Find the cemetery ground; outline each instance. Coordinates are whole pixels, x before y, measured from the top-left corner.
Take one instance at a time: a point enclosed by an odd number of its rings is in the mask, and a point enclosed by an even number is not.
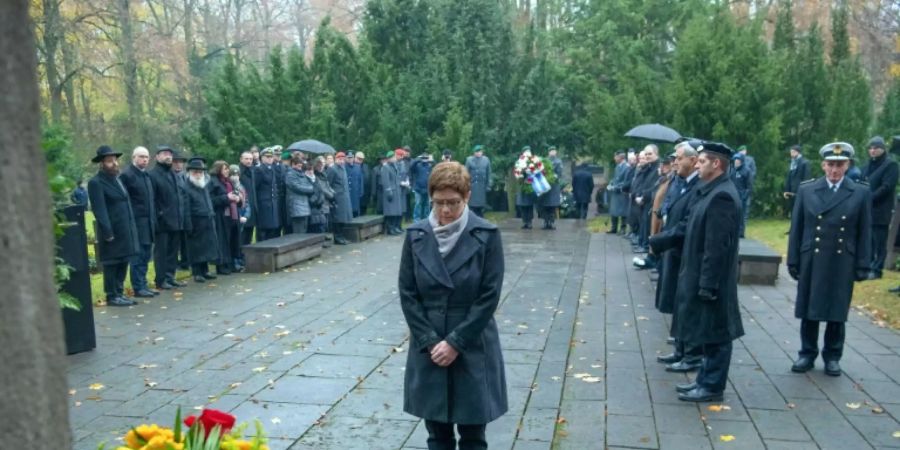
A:
[[[736,342],[724,403],[694,405],[678,401],[673,385],[689,380],[688,375],[666,372],[655,356],[667,353],[668,318],[654,310],[654,285],[648,272],[633,270],[631,246],[621,237],[589,232],[599,221],[559,220],[557,231],[523,230],[512,220],[501,220],[506,259],[504,289],[496,316],[505,357],[510,409],[506,415],[487,426],[490,449],[717,448],[829,448],[852,449],[900,447],[900,335],[881,320],[857,311],[851,312],[841,378],[824,376],[821,362],[808,374],[792,374],[789,368],[799,346],[798,321],[792,317],[795,285],[783,268],[776,286],[741,285],[739,289],[746,336]],[[171,426],[177,408],[192,414],[204,406],[232,412],[241,421],[260,420],[267,432],[271,449],[425,449],[426,435],[422,421],[402,412],[404,364],[409,348],[407,330],[398,302],[396,282],[402,238],[385,236],[359,244],[327,248],[321,258],[268,274],[237,274],[170,292],[128,308],[97,307],[95,312],[98,346],[94,351],[68,356],[71,422],[78,450],[95,449],[102,440],[114,447],[127,429],[145,422]]]

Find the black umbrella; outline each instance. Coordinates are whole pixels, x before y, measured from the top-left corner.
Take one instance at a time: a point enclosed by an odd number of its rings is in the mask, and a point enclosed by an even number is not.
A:
[[[293,151],[300,151],[313,154],[334,154],[335,150],[333,147],[325,143],[315,140],[309,139],[311,140],[304,140],[292,143],[287,149]]]
[[[674,142],[682,136],[675,130],[660,124],[644,124],[633,128],[624,134],[625,136],[635,138],[663,142]]]

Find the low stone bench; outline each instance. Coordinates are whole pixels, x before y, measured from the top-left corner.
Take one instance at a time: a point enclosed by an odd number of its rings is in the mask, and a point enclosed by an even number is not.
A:
[[[763,243],[759,241],[751,239],[741,239],[739,249],[739,284],[747,284],[774,285],[778,276],[779,266],[782,261],[782,256]]]
[[[250,245],[242,246],[245,258],[245,268],[247,272],[254,273],[272,272],[294,264],[320,256],[322,252],[325,239],[325,234],[290,234],[280,237],[259,242]]]
[[[367,215],[354,218],[348,223],[339,224],[340,230],[340,236],[351,242],[361,242],[374,236],[382,234],[384,230],[384,216],[380,215]]]

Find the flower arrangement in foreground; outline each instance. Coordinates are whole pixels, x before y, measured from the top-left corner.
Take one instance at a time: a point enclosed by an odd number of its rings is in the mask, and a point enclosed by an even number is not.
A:
[[[183,433],[180,408],[176,415],[173,429],[161,427],[155,424],[149,425],[144,424],[130,430],[124,437],[125,445],[116,447],[115,450],[269,450],[265,440],[261,424],[256,420],[256,436],[244,440],[243,433],[248,424],[242,424],[235,428],[236,417],[215,409],[204,409],[199,416],[188,416],[183,423],[189,428]],[[105,450],[105,444],[101,444],[97,450]]]
[[[551,184],[555,182],[556,176],[550,163],[543,158],[532,154],[529,147],[525,147],[523,152],[516,161],[514,167],[514,174],[517,179],[524,181],[521,187],[522,191],[529,194],[534,193],[539,196],[547,192],[551,189]]]

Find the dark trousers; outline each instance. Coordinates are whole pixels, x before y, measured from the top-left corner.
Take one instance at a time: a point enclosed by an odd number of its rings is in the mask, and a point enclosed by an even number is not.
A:
[[[842,358],[842,353],[845,336],[845,322],[827,322],[826,326],[822,351],[822,357],[824,361],[838,361]],[[819,321],[801,320],[801,349],[799,353],[799,357],[808,357],[814,360],[818,355],[819,351],[818,347]]]
[[[524,225],[531,225],[534,215],[534,205],[529,205],[525,206],[519,205],[521,206],[517,206],[519,213]]]
[[[128,270],[129,262],[121,262],[123,263],[105,264],[103,266],[103,284],[107,300],[124,295],[124,283]]]
[[[651,218],[650,211],[652,207],[651,203],[645,202],[640,208],[639,236],[638,245],[641,247],[649,247],[649,238],[651,223]]]
[[[209,274],[209,262],[204,262],[202,263],[195,263],[190,265],[191,269],[192,276],[200,276],[204,275]]]
[[[230,262],[232,267],[236,267],[238,262],[241,258],[242,253],[241,250],[241,231],[239,221],[235,220],[229,220],[226,225],[228,237],[228,245],[230,256]]]
[[[155,284],[160,285],[167,281],[174,281],[176,272],[178,265],[178,254],[181,247],[183,231],[166,231],[157,233],[155,237],[154,260],[156,274],[155,275]]]
[[[254,227],[244,225],[241,231],[241,246],[253,244],[252,243],[254,232]]]
[[[189,266],[189,258],[187,248],[187,232],[182,231],[180,234],[178,249],[177,266],[178,269],[186,270]],[[170,273],[165,274],[169,279],[174,280],[175,278],[175,270]]]
[[[236,222],[235,221],[227,217],[222,219],[221,233],[218,237],[219,241],[220,254],[220,258],[216,263],[216,267],[218,272],[234,270],[234,262],[233,255],[235,255],[232,245],[232,236],[237,233]]]
[[[610,231],[614,233],[618,233],[619,221],[620,217],[618,216],[612,216],[611,219],[611,229]],[[627,225],[624,222],[624,219],[622,225],[624,229]]]
[[[484,218],[484,213],[485,207],[474,207],[470,206],[469,208],[476,216]]]
[[[257,231],[257,242],[261,242],[267,240],[275,238],[280,237],[281,233],[281,228],[270,229],[266,229],[258,228]]]
[[[133,259],[130,266],[130,278],[132,287],[135,292],[148,289],[147,273],[149,261],[152,259],[152,244],[139,244],[138,253]]]
[[[307,232],[308,225],[308,221],[309,217],[305,216],[303,217],[292,217],[292,232],[295,234],[303,234]]]
[[[457,441],[452,424],[425,420],[425,425],[429,435],[427,442],[428,450],[455,450]],[[486,425],[467,425],[457,424],[456,429],[459,435],[459,450],[486,450],[488,447],[485,433]]]
[[[742,198],[742,221],[740,231],[740,237],[744,237],[745,233],[746,225],[749,217],[750,207],[751,209],[752,196],[748,194],[746,198]]]
[[[543,220],[546,227],[550,227],[554,225],[556,218],[556,212],[559,207],[551,206],[542,207],[542,212],[541,216]]]
[[[700,386],[704,387],[710,391],[719,393],[723,392],[726,386],[732,353],[733,347],[731,342],[720,344],[702,344],[703,356],[703,361],[695,381]]]
[[[882,273],[884,267],[887,250],[888,230],[890,225],[872,225],[872,253],[873,259],[871,265],[871,271],[880,276]]]
[[[588,214],[589,207],[590,203],[576,203],[576,207],[578,216],[578,218],[582,219],[586,219]]]
[[[402,231],[402,216],[385,216],[385,227],[387,232],[393,232]]]

